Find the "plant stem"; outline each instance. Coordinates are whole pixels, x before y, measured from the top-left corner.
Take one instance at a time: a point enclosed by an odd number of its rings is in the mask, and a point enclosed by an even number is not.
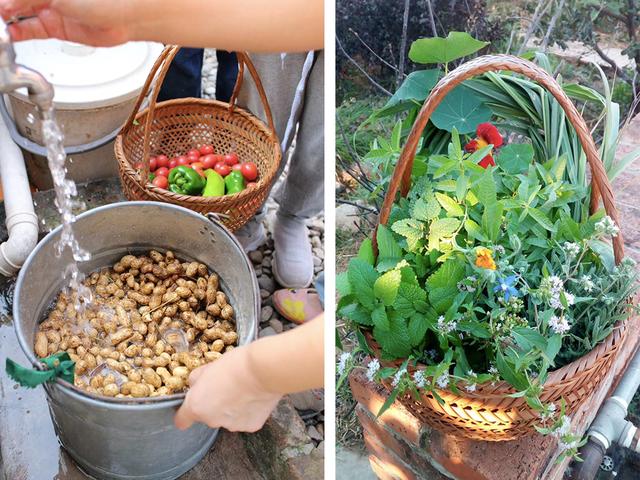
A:
[[[407,35],[409,16],[410,4],[410,0],[405,0],[404,7],[402,30],[400,45],[398,68],[398,73],[396,81],[396,88],[399,88],[402,83],[404,77],[405,63],[406,50],[407,40]]]

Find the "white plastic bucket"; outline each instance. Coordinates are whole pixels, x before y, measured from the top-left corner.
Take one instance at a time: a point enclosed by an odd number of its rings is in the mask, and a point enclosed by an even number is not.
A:
[[[54,102],[57,118],[65,137],[65,147],[71,151],[67,162],[68,176],[77,182],[85,182],[118,175],[118,168],[113,149],[113,139],[128,116],[155,60],[162,50],[162,44],[146,42],[131,42],[120,46],[108,48],[96,48],[55,40],[37,40],[15,44],[17,61],[41,73],[55,88]],[[53,187],[44,152],[40,123],[35,106],[29,101],[25,91],[18,90],[7,96],[10,115],[15,126],[11,135],[23,150],[30,180],[39,190]]]

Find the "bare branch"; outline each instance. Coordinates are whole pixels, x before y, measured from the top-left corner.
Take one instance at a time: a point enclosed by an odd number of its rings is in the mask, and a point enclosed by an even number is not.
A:
[[[398,72],[398,68],[394,65],[387,61],[378,54],[362,39],[358,33],[351,28],[349,30],[360,42],[363,46],[379,60],[385,65],[390,68],[396,72]]]
[[[400,49],[398,69],[398,73],[396,83],[396,88],[399,88],[404,78],[405,60],[406,53],[407,35],[409,15],[410,5],[410,0],[405,0],[403,17],[402,32],[400,45]]]
[[[431,0],[426,0],[432,30],[433,34],[434,37],[438,36],[433,11]]]
[[[348,200],[340,199],[336,199],[336,202],[340,204],[344,204],[353,206],[364,211],[376,214],[380,213],[376,210],[376,209],[353,202]]]
[[[625,71],[616,64],[614,60],[607,55],[600,47],[594,38],[593,47],[596,52],[603,60],[609,64],[614,71],[617,76],[623,80],[631,85],[633,85],[632,79],[627,75]]]
[[[553,2],[553,0],[549,0],[548,2],[538,2],[533,16],[525,34],[523,41],[518,51],[517,50],[517,55],[521,55],[524,51],[533,33],[538,27],[541,20]]]
[[[358,64],[345,50],[342,45],[342,43],[336,34],[336,43],[339,49],[346,58],[369,80],[369,82],[386,95],[388,96],[392,96],[392,93],[387,90],[370,76],[363,67]]]
[[[626,23],[626,18],[622,15],[616,13],[610,10],[603,6],[593,5],[589,5],[589,9],[590,8],[594,10],[598,10],[598,14],[601,15]]]
[[[562,13],[563,7],[564,9],[565,0],[560,0],[560,2],[550,21],[546,32],[541,45],[541,50],[546,51],[551,34],[554,29],[558,19]]]

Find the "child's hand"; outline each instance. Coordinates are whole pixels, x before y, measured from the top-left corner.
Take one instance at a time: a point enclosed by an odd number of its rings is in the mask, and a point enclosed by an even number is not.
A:
[[[280,399],[281,395],[267,391],[257,378],[250,365],[249,352],[246,347],[239,347],[225,354],[218,360],[194,370],[189,377],[190,386],[183,404],[175,416],[175,423],[178,429],[185,429],[191,426],[193,422],[199,422],[214,428],[221,427],[231,431],[255,432],[261,428]]]

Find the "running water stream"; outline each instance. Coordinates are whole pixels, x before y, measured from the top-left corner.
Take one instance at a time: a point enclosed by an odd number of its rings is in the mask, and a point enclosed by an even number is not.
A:
[[[61,222],[62,229],[60,239],[56,246],[58,256],[62,254],[66,248],[70,249],[72,257],[63,274],[67,284],[73,293],[77,291],[77,295],[73,296],[76,310],[81,311],[92,303],[91,290],[82,284],[84,277],[78,266],[78,262],[88,261],[91,257],[90,253],[81,248],[73,232],[73,227],[76,217],[73,211],[74,207],[80,207],[84,205],[76,199],[77,189],[74,181],[66,177],[67,172],[65,164],[66,158],[63,141],[63,135],[56,121],[54,109],[50,109],[41,112],[42,129],[45,145],[47,151],[48,165],[52,176],[55,193],[55,203],[61,217]]]

